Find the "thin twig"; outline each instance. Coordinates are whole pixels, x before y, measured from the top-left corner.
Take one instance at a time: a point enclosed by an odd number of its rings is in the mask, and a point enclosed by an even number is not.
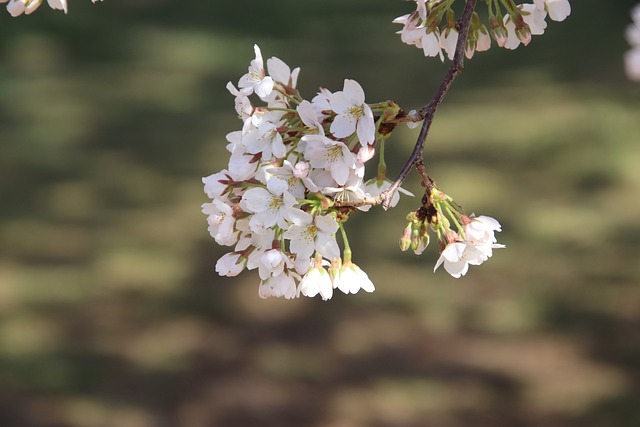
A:
[[[467,0],[465,6],[463,13],[458,22],[459,34],[453,61],[444,78],[430,102],[422,108],[416,115],[421,119],[425,119],[413,150],[409,158],[396,179],[387,190],[374,197],[367,197],[361,200],[341,203],[336,201],[336,206],[348,206],[381,205],[385,210],[389,208],[394,195],[418,161],[422,162],[422,155],[426,139],[435,114],[451,85],[463,68],[466,43],[472,16],[477,0]]]

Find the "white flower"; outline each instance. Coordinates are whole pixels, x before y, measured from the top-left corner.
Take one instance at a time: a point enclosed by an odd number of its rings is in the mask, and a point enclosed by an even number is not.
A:
[[[255,93],[261,98],[265,98],[270,95],[273,89],[274,83],[273,79],[266,75],[264,68],[261,52],[258,46],[254,44],[255,59],[251,61],[247,74],[243,75],[238,82],[238,87],[242,89],[245,88],[251,89],[251,91]]]
[[[331,177],[336,181],[338,185],[344,185],[347,181],[350,175],[350,171],[356,169],[356,159],[345,144],[320,135],[305,135],[302,139],[306,144],[304,155],[309,162],[311,167],[325,169],[330,171]]]
[[[312,217],[309,213],[302,217],[302,223],[291,225],[288,230],[284,233],[284,237],[291,240],[290,247],[291,252],[303,259],[311,257],[316,251],[325,258],[332,259],[340,255],[339,247],[336,241],[335,234],[339,227],[338,224],[332,216],[328,215]]]
[[[232,184],[232,181],[228,174],[228,170],[224,170],[213,174],[201,179],[204,185],[204,192],[212,199],[221,198],[227,191],[229,184]]]
[[[421,42],[424,55],[428,57],[432,57],[439,56],[442,62],[444,58],[442,51],[439,40],[439,36],[437,32],[431,31],[425,34],[422,38]]]
[[[262,281],[259,287],[259,296],[264,299],[271,296],[276,297],[285,297],[286,299],[290,299],[294,298],[298,295],[296,283],[295,279],[292,273],[285,271],[284,273],[277,276],[271,276],[265,280]]]
[[[266,172],[284,181],[289,185],[287,191],[297,198],[303,199],[305,195],[305,186],[302,181],[307,181],[306,177],[308,174],[308,163],[304,162],[298,162],[294,167],[288,160],[284,160],[282,167],[270,167],[266,169]],[[306,175],[304,169],[306,164]]]
[[[434,268],[434,271],[444,263],[444,267],[447,272],[456,278],[466,274],[469,265],[479,265],[492,256],[492,249],[499,248],[503,248],[506,246],[496,243],[495,231],[501,231],[501,227],[498,221],[493,218],[486,216],[475,217],[471,216],[468,220],[464,227],[465,240],[452,242],[447,245],[442,252]]]
[[[547,24],[545,20],[547,13],[544,9],[540,9],[536,8],[534,4],[522,4],[519,9],[523,12],[522,16],[525,23],[529,26],[530,32],[533,35],[542,35],[547,27]]]
[[[52,9],[63,10],[66,15],[67,11],[67,0],[47,0],[47,1],[49,5]]]
[[[495,235],[496,231],[501,231],[501,226],[498,221],[491,217],[483,216],[476,217],[470,216],[470,222],[464,226],[465,241],[480,251],[485,257],[485,259],[492,256],[492,249],[505,247],[504,245],[498,244]]]
[[[242,148],[238,148],[233,151],[229,159],[228,168],[229,173],[234,181],[244,181],[249,179],[254,176],[259,163],[255,161],[254,156],[247,154]]]
[[[455,54],[456,46],[458,39],[458,31],[454,28],[448,27],[442,30],[440,38],[440,46],[447,54],[448,60],[453,60]]]
[[[320,122],[325,118],[317,112],[312,103],[304,99],[297,107],[296,109],[300,117],[300,118],[307,128],[309,132],[307,133],[316,133],[324,136],[324,131],[322,126]]]
[[[482,254],[474,247],[464,242],[455,242],[447,245],[441,254],[434,268],[434,273],[438,267],[444,263],[444,268],[449,274],[455,278],[459,278],[467,273],[469,264],[477,265],[482,263]]]
[[[319,93],[312,99],[311,103],[320,121],[324,120],[328,116],[322,112],[331,111],[331,106],[329,102],[332,95],[330,91],[324,88],[320,88]]]
[[[516,28],[515,24],[513,20],[509,14],[505,14],[503,18],[505,27],[507,31],[507,38],[503,46],[500,46],[513,51],[515,49],[520,45],[521,41],[516,32]]]
[[[227,277],[237,276],[244,268],[245,262],[240,258],[240,254],[232,252],[224,255],[217,261],[215,269],[217,273],[221,276],[229,276]]]
[[[373,292],[376,288],[369,278],[367,274],[356,265],[350,262],[347,262],[341,266],[333,280],[334,287],[339,289],[346,294],[355,294],[361,289],[367,292]]]
[[[297,83],[297,79],[300,71],[299,67],[295,68],[292,72],[289,66],[285,62],[280,59],[276,57],[272,57],[267,60],[267,65],[270,77],[276,82],[278,82],[286,86],[290,86],[295,88]]]
[[[271,249],[264,252],[260,258],[260,263],[258,267],[259,276],[262,280],[266,280],[270,276],[278,276],[283,273],[285,267],[291,267],[292,264],[287,255],[278,249]]]
[[[624,57],[625,63],[625,67],[626,73],[629,79],[637,81],[640,81],[640,48],[636,48],[627,52],[626,52]]]
[[[297,218],[304,212],[294,207],[298,201],[287,191],[288,186],[286,182],[274,177],[267,184],[267,189],[260,187],[251,188],[244,193],[240,202],[240,207],[246,212],[254,214],[250,220],[250,225],[251,229],[257,232],[264,228],[270,228],[276,225],[282,229],[288,229],[287,220],[296,223]]]
[[[422,21],[419,18],[419,14],[415,12],[413,13],[404,15],[396,18],[391,22],[403,25],[403,29],[397,32],[401,37],[402,42],[409,45],[414,45],[418,47],[422,47],[421,42],[422,37],[427,33]]]
[[[24,13],[29,14],[38,8],[41,4],[41,0],[10,0],[7,6],[7,10],[13,18],[21,15]]]
[[[568,0],[533,0],[534,4],[538,10],[542,10],[546,9],[549,14],[550,18],[555,21],[562,21],[570,15],[571,11],[571,6]]]
[[[374,144],[375,140],[375,124],[373,114],[371,109],[365,102],[365,95],[363,90],[359,83],[354,80],[345,79],[343,91],[335,92],[330,98],[331,109],[338,114],[337,115],[331,125],[330,130],[333,135],[337,138],[346,138],[356,132],[359,140],[362,145]]]
[[[263,122],[258,128],[246,133],[243,139],[243,143],[246,147],[246,151],[251,154],[255,154],[262,153],[262,160],[269,160],[273,157],[278,158],[283,158],[286,154],[286,149],[281,135],[278,131],[278,127],[276,124],[269,122]]]
[[[231,246],[237,242],[238,236],[234,229],[235,221],[233,214],[233,208],[219,199],[215,199],[210,203],[206,203],[202,205],[202,212],[209,217],[207,218],[209,226],[208,231],[218,244],[225,246]]]
[[[226,87],[229,92],[235,97],[234,106],[239,118],[244,122],[253,114],[254,108],[251,102],[248,97],[252,92],[252,88],[246,88],[239,90],[231,83],[233,82],[228,82]]]
[[[320,294],[323,300],[329,300],[333,295],[333,288],[331,278],[328,272],[322,267],[313,267],[303,277],[300,284],[299,292],[308,297],[313,297]]]

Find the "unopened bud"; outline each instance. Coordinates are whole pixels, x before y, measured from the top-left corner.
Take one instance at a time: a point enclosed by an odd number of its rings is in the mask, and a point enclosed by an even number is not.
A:
[[[410,222],[404,230],[399,242],[401,250],[404,251],[408,250],[411,245],[412,224]]]
[[[419,237],[419,241],[417,246],[414,250],[415,255],[421,255],[424,251],[428,245],[430,240],[430,237],[428,233],[428,227],[424,222],[420,228]]]
[[[491,26],[491,33],[493,37],[496,41],[499,47],[504,47],[507,41],[508,36],[508,32],[503,22],[495,18],[491,18],[490,22]]]

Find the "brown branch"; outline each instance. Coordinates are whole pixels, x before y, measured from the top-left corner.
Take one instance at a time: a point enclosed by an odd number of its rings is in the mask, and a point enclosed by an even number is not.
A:
[[[417,114],[419,118],[417,121],[424,119],[422,127],[413,150],[409,158],[396,179],[389,188],[380,194],[374,197],[367,197],[361,201],[357,201],[357,206],[372,205],[381,205],[386,211],[390,206],[392,197],[404,181],[412,169],[418,162],[422,162],[422,155],[426,139],[436,112],[454,80],[462,70],[464,65],[464,54],[472,16],[477,0],[467,0],[465,6],[463,13],[457,24],[459,28],[459,34],[453,61],[444,78],[430,102],[422,108]],[[356,206],[355,202],[346,202],[343,204],[336,201],[336,206]]]

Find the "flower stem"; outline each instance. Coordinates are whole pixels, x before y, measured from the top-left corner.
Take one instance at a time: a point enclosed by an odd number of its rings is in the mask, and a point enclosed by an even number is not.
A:
[[[352,253],[350,247],[346,233],[343,226],[343,223],[339,223],[339,228],[341,232],[341,236],[344,244],[344,248],[343,253],[344,261],[343,259],[344,264],[347,264],[351,262],[351,257]]]

